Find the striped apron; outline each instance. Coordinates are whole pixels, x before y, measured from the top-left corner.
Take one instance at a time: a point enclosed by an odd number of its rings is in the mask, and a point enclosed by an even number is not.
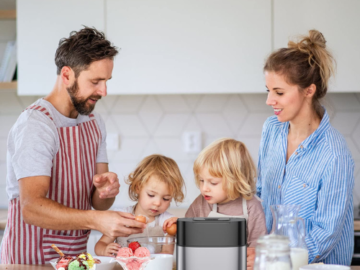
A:
[[[57,129],[60,143],[60,147],[53,161],[52,174],[50,180],[50,186],[46,197],[68,207],[83,210],[91,210],[92,179],[95,173],[97,152],[101,141],[101,132],[95,119],[93,114],[89,114],[90,121],[70,127],[62,127]],[[9,202],[8,211],[7,228],[2,243],[1,264],[44,264],[60,256],[51,248],[51,244],[55,244],[67,255],[76,255],[86,251],[87,243],[90,231],[86,230],[50,230],[27,224],[23,221],[20,204],[20,198],[15,198]],[[46,108],[34,105],[26,109],[37,110],[43,113],[53,120]]]

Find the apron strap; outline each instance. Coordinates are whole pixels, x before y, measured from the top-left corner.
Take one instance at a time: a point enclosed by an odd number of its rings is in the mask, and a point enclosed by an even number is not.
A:
[[[243,197],[242,199],[243,213],[244,216],[248,216],[247,203],[247,202]]]
[[[213,204],[212,209],[212,211],[217,213],[217,204],[215,204],[217,203]]]

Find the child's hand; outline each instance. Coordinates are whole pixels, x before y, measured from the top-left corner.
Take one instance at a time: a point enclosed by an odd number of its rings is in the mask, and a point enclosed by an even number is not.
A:
[[[255,258],[255,248],[249,247],[247,249],[247,270],[253,270]]]
[[[171,226],[173,224],[177,222],[178,218],[176,217],[172,217],[164,221],[163,226],[163,231],[166,232],[166,228]]]
[[[112,257],[116,257],[116,255],[121,247],[118,243],[111,243],[107,245],[105,249],[105,253],[104,256]]]

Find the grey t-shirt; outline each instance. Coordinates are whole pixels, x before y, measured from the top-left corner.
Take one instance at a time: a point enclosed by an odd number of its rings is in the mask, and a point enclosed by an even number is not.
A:
[[[6,189],[9,200],[19,197],[19,189],[18,180],[22,178],[34,176],[51,176],[52,166],[53,160],[59,149],[60,143],[57,128],[75,126],[84,122],[90,121],[89,116],[79,114],[76,119],[66,117],[56,110],[52,104],[43,99],[39,99],[31,105],[37,105],[46,108],[53,120],[42,112],[32,109],[23,111],[11,129],[9,133],[7,145],[7,181]],[[95,118],[101,131],[102,139],[98,152],[96,162],[99,163],[108,163],[106,151],[106,134],[105,125],[99,114],[93,112]]]

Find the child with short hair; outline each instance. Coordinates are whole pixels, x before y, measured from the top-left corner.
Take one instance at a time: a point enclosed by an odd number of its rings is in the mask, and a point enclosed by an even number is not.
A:
[[[256,245],[256,241],[261,235],[265,235],[267,232],[264,212],[260,200],[255,196],[256,190],[256,168],[252,159],[246,147],[242,142],[228,138],[223,138],[213,142],[202,151],[197,158],[193,167],[196,185],[200,188],[201,193],[190,206],[185,215],[186,218],[199,217],[241,217],[247,219],[247,232],[248,256],[247,261],[248,269],[252,268],[255,255],[253,247]],[[164,224],[164,230],[178,219],[172,218]]]
[[[128,177],[125,183],[129,184],[129,195],[132,200],[137,202],[136,204],[120,210],[120,211],[134,214],[136,216],[142,215],[147,217],[147,228],[149,236],[164,236],[163,225],[165,221],[174,216],[167,211],[173,198],[177,202],[182,202],[184,195],[182,190],[184,186],[184,181],[176,162],[170,158],[160,155],[152,155],[143,159],[134,171]],[[114,256],[121,247],[126,247],[128,237],[110,237],[104,234],[95,245],[95,253],[99,256]],[[145,232],[141,234],[134,234],[129,237],[134,237],[147,236]]]

